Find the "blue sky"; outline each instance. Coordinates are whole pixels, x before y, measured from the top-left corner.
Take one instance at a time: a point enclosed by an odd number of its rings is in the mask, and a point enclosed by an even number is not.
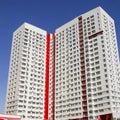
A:
[[[3,113],[4,111],[5,96],[6,96],[7,83],[9,64],[10,54],[12,39],[12,34],[15,29],[25,22],[27,22],[39,27],[43,29],[48,31],[48,33],[54,33],[54,30],[65,23],[71,20],[77,16],[90,10],[98,6],[101,6],[104,10],[108,12],[108,13],[115,21],[117,33],[118,41],[118,47],[120,44],[120,0],[0,0],[0,57],[0,106],[0,113]],[[119,46],[119,51],[120,51],[120,47]]]

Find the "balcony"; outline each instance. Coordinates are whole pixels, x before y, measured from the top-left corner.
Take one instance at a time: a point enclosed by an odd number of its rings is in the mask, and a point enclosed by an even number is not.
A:
[[[82,96],[82,100],[85,101],[87,100],[87,97],[86,96]]]
[[[82,81],[82,85],[86,85],[86,83],[85,79],[83,80]]]
[[[87,111],[87,106],[84,106],[83,109],[85,111]]]
[[[86,91],[86,85],[84,84],[82,84],[82,92]]]
[[[84,113],[83,111],[83,116],[86,117],[87,117],[87,111],[85,111]]]

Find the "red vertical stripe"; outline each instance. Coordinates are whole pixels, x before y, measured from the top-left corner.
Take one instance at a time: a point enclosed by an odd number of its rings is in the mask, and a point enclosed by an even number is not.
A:
[[[81,69],[81,76],[82,82],[81,80],[82,84],[82,103],[83,107],[82,105],[83,109],[83,120],[88,120],[88,114],[87,101],[87,97],[86,93],[87,95],[86,84],[86,77],[85,64],[85,60],[84,56],[85,58],[84,51],[84,43],[83,39],[84,41],[83,36],[83,30],[82,21],[82,17],[83,16],[79,17],[79,27],[80,39],[79,37],[80,41],[80,52],[81,66],[82,64]]]
[[[53,57],[53,73],[52,71],[53,75],[53,82],[52,80],[53,87],[52,85],[53,89],[53,92],[52,90],[53,94],[52,93],[53,100],[52,98],[53,102],[53,104],[52,113],[53,111],[52,115],[53,113],[52,120],[54,120],[54,111],[55,107],[54,109],[55,105],[55,101],[54,103],[55,98],[54,98],[55,84],[55,36],[56,35],[52,34],[53,46],[53,52],[54,50],[53,54],[54,52]]]
[[[12,120],[21,120],[21,118],[14,118],[4,117],[0,117],[0,120],[5,120],[3,119]]]
[[[49,67],[50,53],[50,34],[47,34],[46,39],[46,69],[45,82],[45,92],[44,105],[44,120],[48,120],[48,114],[49,104],[48,106],[49,102]]]

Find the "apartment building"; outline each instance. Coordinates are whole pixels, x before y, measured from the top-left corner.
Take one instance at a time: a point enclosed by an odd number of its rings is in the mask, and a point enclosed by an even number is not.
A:
[[[21,115],[22,120],[44,120],[48,120],[48,119],[52,120],[53,116],[53,104],[51,105],[53,101],[53,91],[49,95],[49,91],[52,91],[53,82],[54,81],[53,76],[55,75],[50,75],[53,73],[54,65],[54,60],[51,59],[53,58],[52,54],[54,54],[54,35],[50,34],[47,34],[47,32],[41,29],[27,23],[25,23],[21,26],[14,32],[13,37],[12,48],[11,53],[10,66],[9,71],[8,86],[6,100],[5,114]]]
[[[77,17],[69,22],[58,28],[55,32],[56,39],[55,50],[55,120],[97,120],[98,118],[104,120],[107,118],[120,118],[120,88],[119,67],[118,69],[119,63],[119,59],[117,43],[115,29],[114,21],[100,6],[90,11]]]
[[[55,30],[55,34],[47,34],[47,32],[39,28],[29,24],[25,23],[16,30],[13,35],[13,39],[12,46],[10,63],[8,83],[6,100],[5,113],[8,114],[20,115],[23,120],[102,120],[114,118],[117,120],[120,119],[120,78],[119,59],[117,43],[114,21],[101,7],[98,7],[85,13],[79,16],[67,23],[63,25]]]

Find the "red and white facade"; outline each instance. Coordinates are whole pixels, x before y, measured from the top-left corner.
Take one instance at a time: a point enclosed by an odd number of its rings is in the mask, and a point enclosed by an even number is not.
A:
[[[55,34],[47,34],[47,32],[41,29],[27,23],[25,23],[16,30],[13,35],[13,39],[9,74],[8,87],[6,101],[5,114],[11,114],[20,115],[23,120],[90,120],[104,120],[107,118],[120,118],[120,79],[119,58],[117,44],[114,21],[102,8],[99,7],[79,16],[67,23],[60,27],[56,29]]]
[[[20,120],[22,119],[18,116],[13,115],[15,116],[12,115],[6,115],[0,114],[0,120]]]
[[[99,7],[77,17],[71,21],[60,27],[55,31],[56,40],[55,49],[55,120],[104,120],[107,118],[116,118],[114,119],[120,118],[120,84],[119,59],[117,43],[115,29],[114,20],[101,8]]]
[[[22,120],[52,120],[54,119],[54,67],[54,34],[47,34],[47,32],[41,29],[27,23],[25,23],[17,29],[14,33],[13,35],[13,39],[11,55],[9,75],[8,86],[6,101],[5,113],[7,114],[14,115],[20,115]]]
[[[54,55],[55,53],[55,38],[54,34],[47,34],[46,41],[46,73],[45,77],[46,75],[45,84],[45,96],[44,101],[45,99],[44,106],[44,120],[54,120],[54,84],[55,80],[54,77],[55,61]]]

